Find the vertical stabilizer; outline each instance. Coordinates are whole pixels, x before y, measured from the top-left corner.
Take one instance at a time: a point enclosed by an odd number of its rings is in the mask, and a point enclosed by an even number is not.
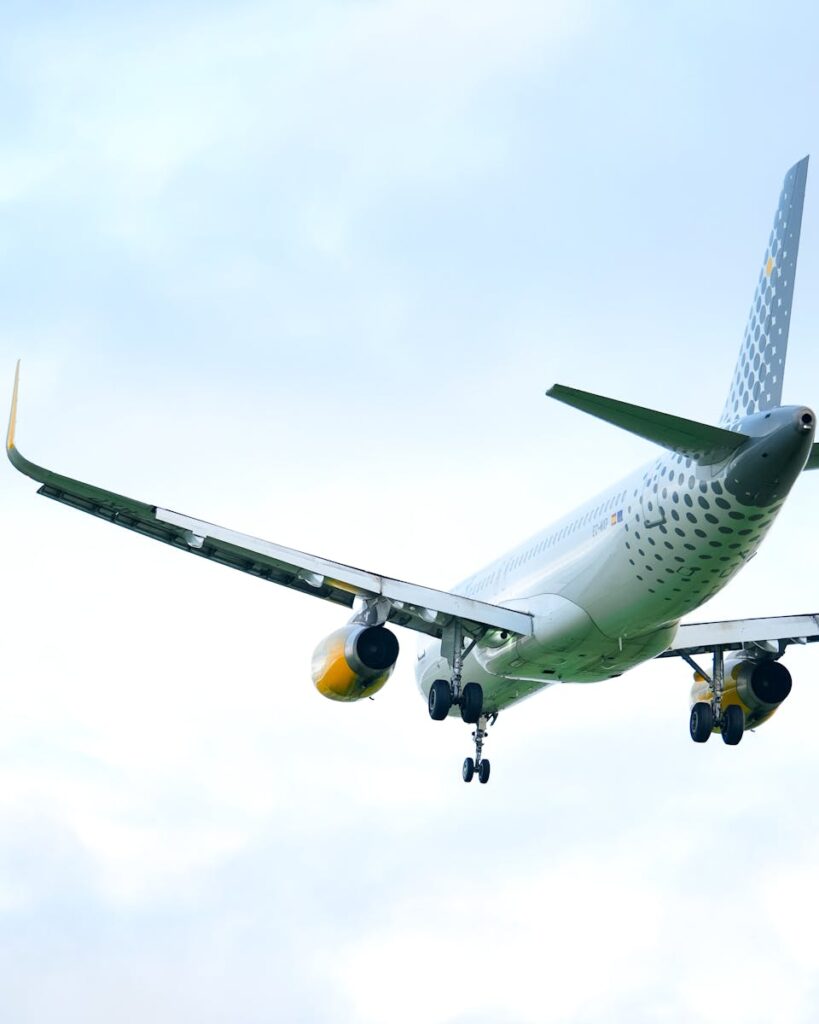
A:
[[[780,405],[785,364],[808,163],[807,155],[788,171],[784,181],[762,265],[732,383],[720,422],[722,426],[732,425],[741,417],[758,411],[771,409]]]

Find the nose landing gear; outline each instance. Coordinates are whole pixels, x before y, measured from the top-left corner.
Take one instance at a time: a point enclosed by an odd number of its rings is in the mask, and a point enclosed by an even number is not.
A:
[[[462,774],[464,782],[470,783],[476,772],[481,785],[487,783],[490,775],[490,761],[482,757],[483,744],[487,733],[487,727],[489,723],[489,716],[481,715],[478,720],[476,729],[471,733],[475,743],[475,758],[467,757],[463,763]],[[491,716],[491,725],[497,719],[497,713]]]

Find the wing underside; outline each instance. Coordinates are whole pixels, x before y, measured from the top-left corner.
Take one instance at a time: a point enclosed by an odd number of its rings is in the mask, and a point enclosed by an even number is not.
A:
[[[147,503],[132,499],[42,468],[26,459],[16,448],[15,437],[19,374],[18,366],[7,439],[7,455],[17,470],[40,483],[39,494],[176,548],[300,592],[350,608],[356,603],[379,599],[385,620],[439,638],[450,623],[459,622],[465,633],[474,638],[496,629],[529,636],[532,631],[532,617],[522,612],[376,574],[236,532]]]
[[[683,624],[679,626],[673,645],[658,657],[683,657],[712,652],[716,646],[726,651],[758,647],[772,648],[775,644],[780,657],[788,645],[813,643],[819,641],[819,614],[802,614],[798,615],[718,621],[714,622]]]

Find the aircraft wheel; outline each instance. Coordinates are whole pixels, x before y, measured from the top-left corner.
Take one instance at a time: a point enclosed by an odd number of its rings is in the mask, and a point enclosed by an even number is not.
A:
[[[467,757],[464,761],[462,769],[462,773],[463,781],[467,783],[471,782],[475,771],[475,763],[472,757]]]
[[[433,682],[429,692],[428,701],[429,714],[432,719],[437,721],[444,720],[447,716],[451,708],[452,702],[451,692],[449,683],[445,680],[439,680]]]
[[[734,705],[729,705],[723,712],[721,725],[722,739],[728,745],[737,745],[741,741],[744,730],[744,713],[741,707]]]
[[[712,732],[714,724],[714,715],[710,704],[703,702],[696,702],[691,710],[690,719],[690,734],[693,741],[699,743],[703,743],[708,740]]]
[[[485,784],[488,782],[490,775],[490,762],[487,760],[482,760],[478,768],[478,776],[480,784]]]
[[[482,709],[483,699],[483,693],[482,688],[479,684],[473,683],[467,683],[464,687],[462,692],[460,708],[463,721],[469,724],[476,724],[480,717]]]

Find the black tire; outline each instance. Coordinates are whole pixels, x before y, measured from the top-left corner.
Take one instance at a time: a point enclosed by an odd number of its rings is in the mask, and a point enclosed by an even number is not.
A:
[[[464,761],[462,769],[462,773],[463,781],[467,783],[471,782],[475,772],[475,764],[473,758],[467,757]]]
[[[428,701],[429,714],[432,719],[438,721],[444,720],[447,716],[451,708],[452,702],[451,692],[449,683],[445,680],[435,680],[432,685],[429,692]]]
[[[483,759],[478,767],[478,776],[480,784],[485,784],[488,782],[490,775],[490,761]]]
[[[710,704],[703,702],[697,702],[692,706],[690,717],[690,734],[693,741],[699,743],[705,743],[709,738],[713,730],[714,724],[714,715]]]
[[[482,711],[483,699],[483,693],[482,688],[479,684],[473,683],[467,683],[463,688],[461,696],[460,710],[463,721],[469,724],[476,724],[480,717]]]
[[[744,731],[744,713],[741,707],[737,705],[729,705],[724,710],[722,714],[721,728],[722,738],[727,745],[737,745],[741,741]]]

